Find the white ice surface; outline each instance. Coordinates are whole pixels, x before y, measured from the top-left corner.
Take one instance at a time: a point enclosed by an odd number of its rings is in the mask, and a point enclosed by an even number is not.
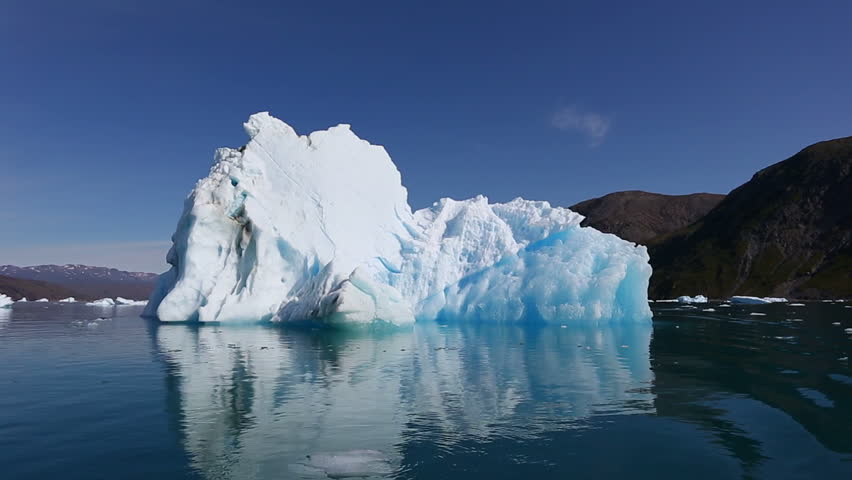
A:
[[[359,139],[346,124],[300,137],[290,126],[264,113],[252,115],[244,127],[251,140],[241,149],[219,148],[209,175],[200,181],[186,201],[167,260],[174,267],[162,276],[145,312],[164,321],[293,321],[316,320],[328,323],[409,323],[417,319],[474,319],[488,321],[647,321],[650,317],[646,291],[651,272],[646,248],[579,225],[584,217],[570,210],[520,198],[504,204],[491,204],[484,196],[462,201],[442,199],[429,208],[412,213],[397,169],[383,148]]]
[[[788,301],[786,298],[768,297],[739,296],[738,296],[734,296],[729,299],[730,303],[747,304],[757,304],[780,303],[784,303]]]
[[[121,297],[115,297],[115,304],[119,306],[139,306],[147,304],[147,300],[137,300],[129,299]]]
[[[693,297],[687,296],[681,296],[677,298],[677,302],[680,303],[690,304],[697,303],[708,303],[708,298],[703,295],[697,295]]]
[[[12,304],[15,303],[10,297],[4,294],[0,294],[0,308],[6,308],[11,307]]]
[[[59,300],[58,301],[58,302],[63,303],[75,303],[77,300],[73,297],[69,297]]]
[[[88,302],[87,305],[92,306],[110,307],[115,305],[117,303],[111,298],[101,298],[103,299],[96,300],[92,302]]]

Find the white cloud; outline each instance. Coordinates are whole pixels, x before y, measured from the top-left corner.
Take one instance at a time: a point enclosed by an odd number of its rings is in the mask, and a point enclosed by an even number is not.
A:
[[[22,266],[45,264],[82,264],[117,268],[122,270],[160,273],[166,270],[168,266],[165,262],[166,253],[171,245],[170,241],[152,241],[148,242],[135,242],[100,244],[57,245],[5,246],[0,250],[0,264],[10,264]]]
[[[551,121],[552,126],[563,131],[571,131],[578,132],[586,136],[593,147],[601,144],[608,133],[611,125],[611,122],[609,118],[594,112],[584,112],[580,111],[575,107],[571,106],[560,109],[553,114]]]

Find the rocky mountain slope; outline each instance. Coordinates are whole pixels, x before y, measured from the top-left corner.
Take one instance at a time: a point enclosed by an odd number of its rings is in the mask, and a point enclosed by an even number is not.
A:
[[[580,213],[586,217],[582,224],[609,233],[613,233],[624,239],[643,244],[658,236],[668,234],[687,226],[700,219],[726,197],[720,194],[700,193],[685,195],[666,195],[641,191],[625,191],[612,193],[601,197],[584,201],[570,207],[574,211]]]
[[[705,216],[696,222],[671,234],[659,236],[649,241],[653,273],[650,290],[651,299],[693,292],[719,298],[735,294],[800,298],[829,298],[852,297],[852,136],[813,144],[788,159],[757,172],[751,180],[733,191]]]
[[[34,280],[62,287],[76,292],[76,296],[88,299],[119,296],[136,299],[146,299],[152,290],[157,278],[156,274],[140,272],[129,272],[111,268],[69,264],[70,265],[44,265],[21,267],[10,265],[0,266],[0,275],[17,279]]]
[[[7,295],[16,301],[23,297],[33,300],[44,298],[51,300],[58,300],[63,298],[80,296],[79,292],[73,290],[60,285],[50,283],[41,281],[17,278],[6,276],[0,276],[0,294]]]

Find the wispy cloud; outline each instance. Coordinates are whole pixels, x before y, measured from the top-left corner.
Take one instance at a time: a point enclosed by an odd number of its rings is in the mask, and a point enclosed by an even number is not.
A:
[[[560,109],[554,113],[551,119],[551,125],[555,128],[563,131],[572,132],[577,132],[587,137],[591,146],[596,146],[601,144],[610,130],[611,122],[609,118],[598,113],[592,112],[583,112],[573,106],[569,106]]]

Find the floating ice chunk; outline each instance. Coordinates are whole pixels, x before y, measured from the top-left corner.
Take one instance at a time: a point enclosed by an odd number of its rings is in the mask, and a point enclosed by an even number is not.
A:
[[[729,304],[721,304],[719,305],[718,306],[718,307],[723,308],[729,308],[732,306]]]
[[[121,306],[141,306],[147,304],[147,300],[137,300],[129,299],[121,297],[115,297],[115,304]]]
[[[4,294],[0,294],[0,308],[10,308],[13,303],[16,303],[10,297]]]
[[[116,302],[112,299],[110,298],[101,298],[103,299],[96,300],[92,302],[88,302],[86,305],[92,306],[109,307],[115,306]]]
[[[708,298],[703,295],[697,295],[693,297],[687,296],[681,296],[676,299],[680,303],[692,304],[693,303],[708,303]]]
[[[73,297],[68,297],[57,301],[61,303],[74,303],[78,301]]]
[[[46,298],[41,298],[36,300],[33,302],[43,303],[48,302],[50,301]]]
[[[793,307],[802,307],[806,305],[803,303],[791,303],[787,305]]]
[[[749,314],[752,316],[766,316],[766,314],[765,313],[757,312],[753,312]]]
[[[714,312],[717,311],[713,308],[707,308],[702,310],[704,312]]]
[[[758,304],[779,303],[783,303],[788,301],[786,298],[768,297],[736,296],[734,296],[729,299],[730,303],[747,304]]]
[[[841,322],[832,322],[831,325],[836,326],[840,326],[841,324]]]
[[[17,300],[16,304],[17,303],[27,303],[28,301],[27,297],[22,297],[21,299]]]
[[[844,332],[848,334],[852,334],[852,328],[848,328],[844,329]]]
[[[484,196],[462,201],[443,199],[425,209],[412,213],[399,173],[384,149],[359,139],[346,124],[300,137],[290,126],[264,113],[252,115],[244,127],[251,141],[239,150],[220,148],[210,174],[199,182],[186,202],[167,260],[174,267],[161,277],[144,314],[165,321],[318,321],[331,324],[386,322],[398,325],[437,317],[494,321],[649,321],[651,314],[647,299],[647,287],[651,272],[646,248],[579,225],[584,217],[570,210],[519,198],[504,204],[491,204]]]

